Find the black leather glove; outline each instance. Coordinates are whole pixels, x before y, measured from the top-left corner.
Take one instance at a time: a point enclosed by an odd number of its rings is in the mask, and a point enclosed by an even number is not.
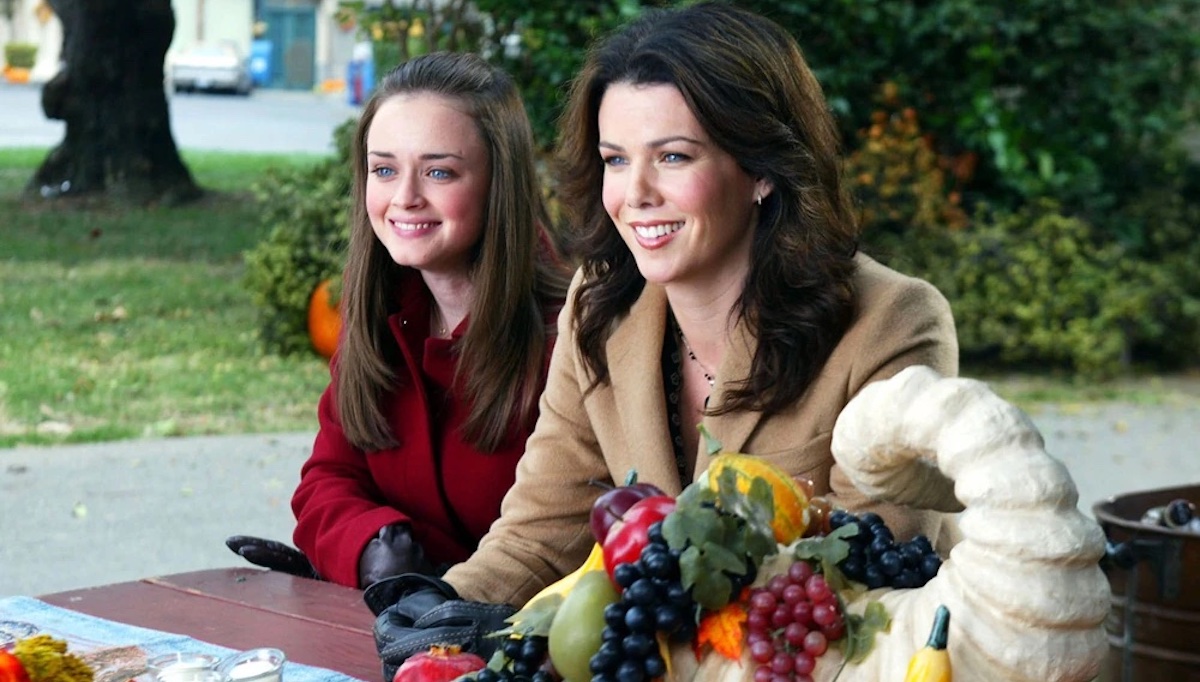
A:
[[[500,644],[500,639],[486,636],[507,626],[505,620],[516,611],[510,606],[460,600],[453,586],[437,578],[419,574],[406,574],[375,583],[364,592],[364,600],[377,616],[374,628],[377,651],[382,662],[384,682],[391,682],[397,669],[406,659],[435,645],[457,645],[488,660]]]
[[[365,588],[380,580],[406,573],[434,574],[434,568],[426,559],[422,548],[412,537],[410,527],[406,524],[396,524],[382,527],[376,537],[371,539],[364,548],[358,563],[359,587]]]
[[[274,570],[302,577],[320,580],[322,579],[306,556],[298,550],[283,543],[256,537],[235,535],[227,538],[225,542],[230,549],[253,564]]]

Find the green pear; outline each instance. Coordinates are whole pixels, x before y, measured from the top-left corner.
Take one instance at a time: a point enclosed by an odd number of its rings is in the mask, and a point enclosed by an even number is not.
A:
[[[604,570],[594,570],[583,574],[558,608],[550,627],[548,645],[550,658],[556,670],[566,682],[588,682],[592,676],[589,666],[589,659],[600,649],[602,633],[605,627],[604,610],[607,605],[618,601],[619,596]]]

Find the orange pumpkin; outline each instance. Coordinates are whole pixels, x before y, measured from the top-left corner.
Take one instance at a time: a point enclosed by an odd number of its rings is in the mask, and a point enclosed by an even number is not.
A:
[[[5,68],[4,75],[6,80],[11,83],[17,84],[28,83],[30,79],[30,69],[21,67],[10,67]]]
[[[324,358],[329,359],[336,350],[342,323],[337,305],[331,303],[331,296],[330,289],[333,283],[333,279],[327,279],[317,286],[310,298],[307,320],[308,333],[314,350]]]

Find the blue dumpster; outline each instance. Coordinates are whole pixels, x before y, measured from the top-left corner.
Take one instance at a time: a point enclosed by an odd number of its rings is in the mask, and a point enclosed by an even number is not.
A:
[[[251,42],[250,51],[249,68],[253,84],[257,87],[269,86],[271,78],[271,65],[272,41],[263,39],[256,39]]]

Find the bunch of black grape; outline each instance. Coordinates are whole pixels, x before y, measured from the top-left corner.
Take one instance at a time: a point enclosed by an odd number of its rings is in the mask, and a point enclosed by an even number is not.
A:
[[[675,641],[688,641],[695,635],[697,621],[697,605],[680,581],[679,550],[671,550],[663,536],[660,522],[649,527],[649,541],[636,563],[620,564],[614,568],[613,578],[623,591],[619,601],[608,605],[604,610],[605,624],[601,647],[589,662],[593,682],[641,682],[661,677],[666,673],[666,664],[657,646],[657,633],[663,633]]]
[[[486,668],[479,671],[475,676],[476,682],[556,682],[560,679],[553,671],[548,658],[548,638],[543,636],[526,636],[506,638],[500,648],[508,664],[499,671]]]
[[[846,539],[850,545],[850,554],[837,565],[847,578],[864,584],[871,589],[882,587],[907,588],[921,587],[936,575],[941,565],[941,560],[925,536],[919,535],[906,542],[896,543],[892,533],[877,514],[869,512],[859,517],[843,510],[836,510],[829,516],[830,529],[836,529],[849,524],[857,524],[858,533]]]

